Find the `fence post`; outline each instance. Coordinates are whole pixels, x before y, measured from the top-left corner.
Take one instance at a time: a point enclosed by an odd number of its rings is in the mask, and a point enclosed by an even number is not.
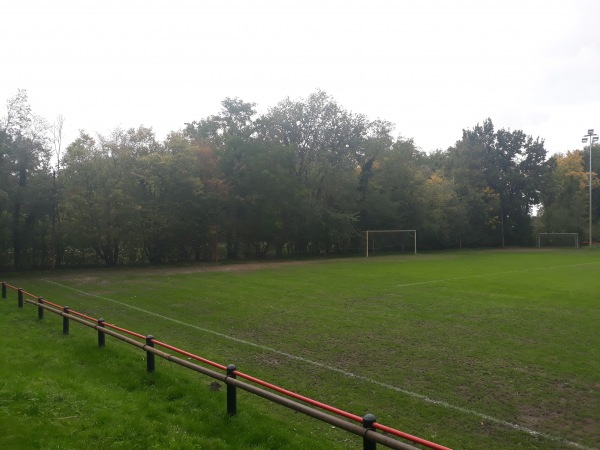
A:
[[[105,333],[102,331],[98,330],[98,346],[100,347],[104,347],[105,345]],[[104,328],[104,325],[105,321],[103,318],[99,318],[98,321],[98,326]]]
[[[2,282],[2,298],[5,299],[6,299],[7,295],[7,284],[6,282]]]
[[[65,335],[69,335],[69,317],[66,315],[64,315],[69,313],[69,308],[68,306],[64,306],[63,309],[63,334]]]
[[[376,422],[376,418],[373,414],[367,413],[363,418],[363,428],[371,430],[375,433],[374,424]],[[368,438],[366,431],[363,440],[363,450],[376,450],[376,442]]]
[[[19,288],[18,291],[18,306],[19,308],[23,308],[23,289]]]
[[[236,415],[237,411],[237,403],[236,386],[229,384],[227,384],[227,411],[230,416]],[[227,372],[227,377],[230,377],[236,380],[236,376],[235,372],[237,369],[236,365],[231,364],[227,366],[226,374]]]
[[[155,370],[155,354],[149,351],[146,351],[147,371],[149,373],[153,373]],[[150,335],[146,335],[146,346],[150,347],[154,347],[154,343],[153,342],[154,336]]]
[[[42,305],[44,302],[44,298],[42,297],[38,297],[38,302],[37,300],[38,306],[38,319],[40,319],[40,320],[44,318],[44,309]]]

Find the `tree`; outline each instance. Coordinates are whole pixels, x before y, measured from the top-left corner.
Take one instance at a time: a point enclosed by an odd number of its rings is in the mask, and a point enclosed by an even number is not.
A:
[[[465,185],[465,191],[471,190],[467,186],[476,188],[482,195],[486,193],[485,189],[491,189],[491,193],[498,196],[498,208],[496,214],[499,226],[498,242],[501,246],[531,244],[533,237],[531,215],[531,208],[540,202],[540,191],[547,168],[545,161],[546,153],[543,140],[531,138],[519,130],[513,131],[501,129],[495,132],[491,119],[487,119],[482,125],[477,125],[471,130],[463,130],[463,137],[451,151],[449,170],[456,172]]]
[[[293,174],[293,154],[289,148],[285,148],[272,144],[238,138],[230,138],[221,153],[220,166],[228,187],[228,195],[226,203],[227,217],[228,257],[239,257],[241,243],[246,256],[263,257],[272,249],[280,256],[292,239],[292,231],[295,226],[294,220],[301,201],[301,185]]]
[[[68,246],[83,252],[91,248],[97,258],[110,266],[116,265],[120,260],[124,246],[135,247],[137,243],[137,237],[134,231],[135,213],[135,205],[132,195],[131,178],[128,173],[132,168],[128,159],[132,152],[140,151],[136,144],[129,151],[123,146],[123,142],[130,142],[121,130],[116,130],[110,137],[100,137],[99,142],[83,132],[74,142],[67,147],[63,162],[61,177],[65,190],[65,198],[63,222],[65,232],[69,237]]]
[[[293,101],[288,98],[269,110],[257,123],[257,135],[261,140],[290,149],[293,153],[293,173],[305,191],[300,209],[296,211],[294,249],[297,253],[339,250],[346,247],[354,235],[357,216],[356,202],[358,195],[358,168],[366,151],[366,140],[375,126],[362,115],[353,114],[340,106],[323,91],[318,91],[307,98]]]
[[[143,241],[143,251],[150,262],[156,263],[206,259],[216,260],[218,231],[222,226],[222,211],[225,198],[224,182],[220,173],[214,147],[206,143],[189,142],[181,133],[171,133],[165,143],[165,151],[149,154],[141,158],[134,174],[136,184],[139,231]]]
[[[45,201],[46,193],[50,191],[49,163],[50,159],[50,150],[47,137],[48,125],[44,119],[32,113],[26,90],[19,90],[16,95],[8,100],[6,114],[0,121],[2,164],[4,183],[1,189],[5,198],[3,216],[6,225],[7,214],[11,218],[10,230],[4,230],[3,237],[12,241],[11,249],[13,265],[18,268],[41,265],[48,259],[47,230],[48,218],[51,211]]]
[[[13,262],[11,253],[12,231],[10,208],[11,176],[12,167],[9,163],[9,158],[11,151],[11,139],[4,129],[0,129],[0,268],[7,268],[11,266]]]
[[[247,138],[254,133],[254,117],[256,114],[255,103],[247,103],[238,98],[231,98],[227,97],[221,102],[222,108],[219,114],[210,116],[205,119],[185,124],[184,132],[185,136],[197,142],[209,142],[215,145],[219,148],[223,146],[229,137],[240,137]]]
[[[388,148],[386,143],[383,150],[375,153],[367,163],[361,167],[361,185],[362,199],[360,203],[360,229],[387,229],[416,228],[421,224],[424,214],[424,206],[423,187],[428,174],[423,162],[424,156],[415,146],[413,140],[400,138]]]
[[[592,149],[592,166],[591,170],[592,174],[592,217],[593,237],[596,237],[600,236],[600,180],[599,176],[600,172],[600,145],[594,145]],[[589,174],[590,149],[587,145],[582,152],[582,157],[585,162],[585,167]],[[588,178],[588,187],[589,185],[589,176]],[[589,216],[589,210],[588,212],[588,218]]]
[[[59,191],[57,187],[56,178],[60,171],[62,149],[63,133],[65,119],[63,115],[58,115],[52,127],[53,145],[54,155],[56,159],[56,168],[53,172],[52,177],[52,196],[51,231],[51,265],[53,269],[56,265],[57,261],[57,234],[61,235],[60,228],[59,195]]]
[[[542,207],[540,217],[539,232],[577,232],[582,236],[587,236],[589,212],[589,174],[588,170],[589,152],[585,153],[579,149],[561,154],[554,155],[550,160],[552,169],[549,175],[547,184],[542,197]],[[598,177],[594,172],[592,182],[594,192],[600,184]],[[598,220],[594,216],[594,221]]]
[[[426,203],[423,215],[423,221],[419,233],[422,238],[430,247],[437,248],[457,247],[461,248],[463,239],[462,232],[465,225],[465,208],[458,195],[454,180],[447,178],[440,172],[433,172],[426,180],[420,192]]]
[[[448,149],[444,167],[445,177],[451,179],[456,193],[456,199],[460,213],[459,228],[459,246],[485,246],[498,245],[497,235],[500,222],[499,205],[499,195],[488,185],[485,175],[485,169],[486,164],[483,151],[480,147],[471,145],[463,141],[458,141],[455,146]]]

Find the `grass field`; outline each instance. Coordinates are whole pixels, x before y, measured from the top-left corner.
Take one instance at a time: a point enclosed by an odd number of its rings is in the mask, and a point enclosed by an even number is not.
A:
[[[239,370],[359,415],[374,413],[379,422],[456,449],[595,449],[600,447],[600,253],[583,249],[559,251],[470,251],[278,264],[226,266],[213,268],[168,268],[105,270],[5,275],[4,280],[49,300],[161,340],[223,364],[235,363]],[[286,424],[324,432],[331,443],[328,447],[360,448],[360,440],[307,418],[286,414]],[[247,394],[239,394],[241,415],[245,401],[262,414],[282,415],[281,410]],[[93,331],[73,324],[68,342],[87,335],[91,348],[94,344]],[[20,313],[24,321],[38,321],[35,309],[28,305]],[[52,314],[44,322],[53,322],[59,337],[62,321]],[[285,438],[268,448],[295,448]],[[16,312],[16,301],[8,301],[1,309]],[[138,363],[134,370],[144,371],[146,367]],[[306,442],[298,442],[296,448],[306,448]],[[44,349],[39,347],[39,358],[44,359]],[[158,362],[157,373],[167,363]]]

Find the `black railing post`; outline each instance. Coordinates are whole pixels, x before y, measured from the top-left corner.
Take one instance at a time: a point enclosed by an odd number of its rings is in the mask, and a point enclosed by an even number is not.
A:
[[[42,305],[44,302],[44,298],[42,297],[38,297],[37,304],[38,302],[38,319],[40,319],[40,320],[44,318],[44,309]]]
[[[155,354],[149,351],[146,351],[147,371],[149,373],[153,373],[155,370]],[[149,335],[147,336],[146,337],[146,346],[150,347],[154,347],[154,343],[153,341],[154,337],[155,336]]]
[[[65,335],[69,335],[69,318],[67,314],[69,314],[69,307],[64,305],[63,310],[63,334]]]
[[[2,282],[2,298],[5,299],[7,298],[7,284],[6,282]]]
[[[231,384],[227,384],[227,411],[230,416],[234,416],[237,412],[237,400],[236,387]],[[226,371],[228,377],[235,379],[237,378],[235,372],[237,368],[235,364],[229,364]]]
[[[104,347],[105,345],[105,334],[102,330],[98,330],[98,346],[100,347]],[[98,321],[98,327],[100,327],[104,328],[104,325],[105,321],[103,318],[99,318]]]
[[[23,289],[19,288],[18,291],[18,306],[19,308],[23,308]]]
[[[376,418],[373,414],[367,413],[363,418],[363,428],[376,432],[374,428],[374,423],[376,422]],[[365,432],[363,439],[363,450],[376,450],[376,442],[368,438],[369,433]]]

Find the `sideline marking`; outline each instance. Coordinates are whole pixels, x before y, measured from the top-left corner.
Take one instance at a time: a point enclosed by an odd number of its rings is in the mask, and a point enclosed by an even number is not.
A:
[[[450,281],[460,280],[464,279],[481,277],[525,272],[534,271],[554,269],[591,265],[600,264],[597,262],[591,262],[589,263],[584,263],[558,266],[542,267],[507,271],[491,273],[469,275],[458,277],[444,279],[430,280],[419,282],[404,284],[395,285],[397,287],[404,287]]]
[[[533,430],[523,426],[496,418],[477,411],[451,404],[444,401],[433,399],[427,396],[385,383],[331,366],[258,344],[194,325],[122,302],[117,300],[83,291],[54,281],[42,279],[41,281],[80,293],[84,295],[104,300],[153,316],[236,342],[280,355],[295,360],[341,374],[347,377],[367,382],[421,400],[425,402],[470,415],[510,428],[527,433],[532,436],[537,436],[583,450],[599,450],[592,447],[587,447],[576,442],[570,441],[551,435]]]

